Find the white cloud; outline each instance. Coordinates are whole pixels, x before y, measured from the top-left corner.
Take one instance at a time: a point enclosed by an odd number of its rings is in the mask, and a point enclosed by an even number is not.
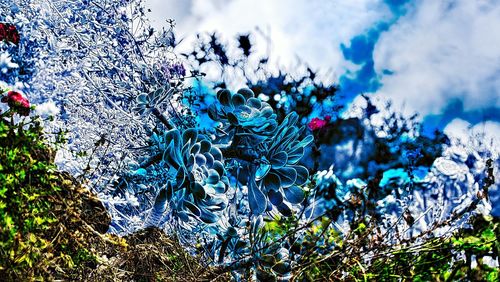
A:
[[[500,107],[500,34],[497,29],[500,25],[500,1],[479,0],[475,1],[465,0],[447,1],[423,0],[417,5],[415,10],[403,17],[385,33],[381,37],[375,48],[374,57],[376,70],[379,75],[386,69],[394,72],[393,75],[382,76],[383,87],[377,93],[380,97],[390,98],[400,105],[406,101],[407,111],[417,111],[423,115],[439,113],[451,100],[457,98],[463,101],[465,111],[487,107]]]
[[[468,122],[457,118],[451,121],[443,130],[445,134],[452,138],[452,142],[461,142],[470,145],[474,148],[478,148],[479,144],[470,144],[478,141],[482,142],[484,146],[490,150],[494,158],[497,158],[500,153],[500,124],[496,122],[488,121],[472,125]]]
[[[153,11],[151,15],[157,25],[162,23],[164,17],[173,17],[177,22],[177,30],[180,37],[191,36],[199,32],[210,31],[216,31],[227,40],[242,32],[255,31],[256,27],[271,35],[272,41],[271,55],[275,62],[290,67],[298,56],[314,68],[334,71],[336,76],[340,76],[348,65],[344,60],[339,47],[341,43],[348,43],[351,38],[358,34],[362,33],[375,23],[391,15],[387,7],[379,0],[348,0],[338,1],[304,0],[203,0],[180,1],[170,0],[146,0],[147,6],[151,7]],[[259,53],[267,53],[267,44],[261,36],[258,40]],[[186,40],[184,45],[189,44],[190,40]]]

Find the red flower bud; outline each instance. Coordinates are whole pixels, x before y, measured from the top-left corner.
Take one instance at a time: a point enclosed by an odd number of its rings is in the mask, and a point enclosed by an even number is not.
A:
[[[15,26],[10,24],[2,23],[0,23],[0,41],[6,40],[5,41],[13,43],[17,45],[19,43],[20,37],[18,32]]]
[[[7,28],[5,24],[4,23],[0,23],[0,41],[2,41],[7,38]]]
[[[309,122],[308,126],[312,131],[318,130],[324,127],[325,127],[328,122],[322,119],[318,118],[314,118]]]
[[[6,96],[2,97],[1,102],[3,103],[7,103],[11,109],[15,110],[16,111],[21,115],[26,116],[28,116],[30,111],[30,104],[28,100],[24,97],[23,97],[21,93],[14,91],[9,91]]]

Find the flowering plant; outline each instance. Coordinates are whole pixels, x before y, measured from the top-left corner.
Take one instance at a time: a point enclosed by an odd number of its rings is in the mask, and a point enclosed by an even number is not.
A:
[[[7,103],[11,110],[12,110],[18,113],[23,116],[28,116],[30,111],[30,104],[27,98],[23,97],[23,96],[20,92],[14,91],[8,91],[7,94],[0,99],[0,102],[5,103]]]

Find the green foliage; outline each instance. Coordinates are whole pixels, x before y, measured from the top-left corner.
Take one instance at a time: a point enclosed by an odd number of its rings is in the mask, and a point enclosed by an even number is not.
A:
[[[3,272],[8,268],[15,273],[20,273],[38,263],[50,245],[49,241],[38,235],[52,227],[57,219],[49,212],[51,207],[47,199],[53,194],[61,190],[55,181],[54,167],[51,163],[50,149],[44,141],[42,135],[42,128],[39,120],[24,121],[14,124],[13,120],[9,121],[2,119],[0,123],[0,248],[0,268]]]
[[[352,232],[343,237],[339,236],[330,225],[326,217],[320,218],[308,228],[300,247],[311,251],[297,262],[298,266],[294,270],[294,277],[299,281],[327,281],[331,280],[368,281],[453,281],[461,280],[472,281],[498,281],[499,275],[499,270],[490,266],[484,262],[487,257],[494,259],[498,257],[500,248],[500,219],[489,216],[475,216],[470,222],[470,227],[466,229],[461,229],[448,236],[434,238],[422,239],[418,242],[407,242],[396,246],[386,246],[378,244],[373,237],[368,241],[369,234],[376,228],[371,221],[362,221],[352,222]],[[326,253],[315,247],[316,242],[327,242],[335,247],[330,251]],[[273,223],[273,230],[280,228]],[[367,261],[366,254],[370,254]],[[314,250],[320,250],[317,254]]]
[[[40,118],[22,119],[16,124],[11,114],[10,121],[3,116],[0,120],[0,271],[5,279],[10,280],[21,278],[40,279],[45,276],[44,272],[56,262],[66,268],[71,269],[77,264],[88,261],[95,261],[95,257],[87,249],[73,246],[66,240],[66,244],[56,245],[60,242],[56,230],[60,229],[60,221],[55,213],[54,199],[64,188],[72,183],[57,173],[53,160],[53,151],[44,139]]]

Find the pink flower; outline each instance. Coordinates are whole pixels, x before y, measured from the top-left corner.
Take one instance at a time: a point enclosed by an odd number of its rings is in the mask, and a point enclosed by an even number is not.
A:
[[[309,122],[308,126],[311,130],[315,131],[321,129],[326,126],[328,122],[328,121],[332,118],[328,116],[325,117],[326,120],[325,120],[318,118],[314,118]]]
[[[28,116],[30,111],[30,104],[27,98],[23,97],[21,93],[14,91],[9,91],[6,96],[2,97],[0,101],[3,103],[7,103],[11,109],[15,110],[16,111],[21,115]]]

